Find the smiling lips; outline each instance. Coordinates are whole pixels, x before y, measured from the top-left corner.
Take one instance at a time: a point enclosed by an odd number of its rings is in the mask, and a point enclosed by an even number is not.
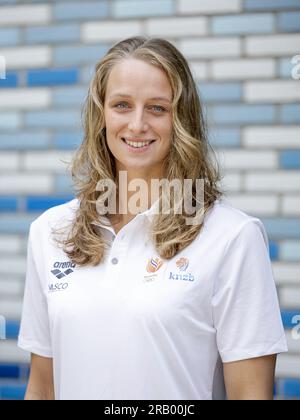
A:
[[[135,148],[142,148],[148,146],[156,140],[150,140],[134,139],[134,141],[131,141],[125,138],[122,138],[123,141],[128,145]]]

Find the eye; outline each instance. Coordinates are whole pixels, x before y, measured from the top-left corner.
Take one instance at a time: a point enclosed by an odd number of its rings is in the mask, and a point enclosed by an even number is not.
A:
[[[166,112],[166,109],[164,107],[156,105],[154,105],[150,107],[156,110],[154,111],[157,113],[161,113]],[[128,103],[124,102],[119,102],[121,103],[117,103],[114,107],[118,109],[124,109],[123,106],[124,105],[128,106]]]
[[[160,109],[159,113],[165,112],[166,110],[166,109],[160,106],[155,105],[154,107],[153,105],[153,108]]]
[[[123,102],[116,104],[115,107],[121,109],[123,108],[119,108],[119,105],[126,105],[126,102]]]

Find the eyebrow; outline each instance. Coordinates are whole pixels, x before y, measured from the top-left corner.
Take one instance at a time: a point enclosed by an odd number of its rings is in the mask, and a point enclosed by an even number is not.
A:
[[[131,96],[126,94],[121,93],[117,93],[113,95],[109,98],[112,99],[117,97],[132,98]],[[157,100],[166,102],[171,103],[171,102],[168,98],[164,97],[152,97],[154,98],[149,98],[149,100]]]

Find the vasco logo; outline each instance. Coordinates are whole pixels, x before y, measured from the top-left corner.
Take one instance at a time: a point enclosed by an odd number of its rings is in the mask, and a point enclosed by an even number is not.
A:
[[[55,262],[53,266],[55,268],[50,272],[59,280],[73,273],[76,264],[75,264],[71,262]],[[66,290],[69,286],[69,282],[61,282],[63,283],[49,284],[48,283],[48,288],[49,292],[54,292]],[[64,271],[60,270],[63,269]]]

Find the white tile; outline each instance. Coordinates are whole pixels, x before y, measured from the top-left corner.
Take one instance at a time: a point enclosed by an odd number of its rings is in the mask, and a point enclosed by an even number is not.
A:
[[[28,109],[41,109],[51,106],[51,93],[50,89],[37,89],[23,88],[14,90],[10,89],[0,89],[0,109],[6,110],[13,109],[11,110]]]
[[[20,157],[18,153],[16,152],[2,152],[1,150],[0,159],[0,173],[3,173],[3,171],[10,170],[14,170],[18,169],[20,162]]]
[[[49,46],[33,46],[31,47],[20,47],[14,48],[0,49],[0,55],[5,57],[7,69],[28,69],[37,68],[51,66],[52,50]]]
[[[206,35],[208,30],[207,25],[207,19],[203,17],[183,17],[181,18],[155,19],[150,19],[145,22],[145,28],[146,35],[152,36],[169,37],[182,37],[193,36]]]
[[[300,85],[298,81],[288,81],[290,80],[282,81],[251,81],[245,82],[244,87],[244,98],[246,102],[253,103],[257,103],[261,102],[266,103],[289,103],[295,101],[300,100]]]
[[[211,0],[207,1],[191,0],[178,0],[178,14],[200,13],[207,14],[230,13],[239,12],[243,9],[242,8],[241,0]]]
[[[279,205],[279,197],[275,195],[265,195],[243,194],[229,194],[227,197],[228,201],[235,207],[240,209],[245,212],[253,215],[272,216],[277,214]]]
[[[274,169],[278,167],[278,157],[275,151],[263,151],[259,152],[253,151],[222,149],[218,149],[217,152],[218,160],[221,164],[226,170],[231,169],[254,169],[258,168],[263,169]]]
[[[29,363],[30,361],[30,353],[23,350],[17,347],[17,341],[15,340],[3,340],[5,341],[1,341],[0,352],[0,362],[3,363]]]
[[[282,193],[283,191],[287,192],[296,191],[300,191],[300,171],[278,171],[274,172],[265,172],[247,173],[245,177],[245,187],[247,191],[256,191],[277,192]]]
[[[1,275],[0,284],[0,295],[3,298],[7,296],[12,297],[21,297],[23,290],[23,286],[22,282],[18,279],[18,280],[12,278],[12,279],[8,280],[6,276]],[[3,277],[5,278],[3,280],[2,276]]]
[[[40,173],[31,174],[26,172],[24,173],[17,173],[10,175],[0,175],[0,194],[14,194],[18,193],[31,194],[47,194],[53,192],[54,186],[54,180],[52,175]]]
[[[282,199],[282,211],[283,215],[288,216],[300,216],[300,196],[286,195],[284,195]],[[300,261],[300,257],[299,255],[299,259]]]
[[[289,309],[299,308],[299,317],[300,315],[300,277],[299,279],[299,287],[282,287],[280,293],[280,298],[281,304],[284,308]]]
[[[82,41],[87,42],[107,41],[123,39],[132,36],[142,35],[143,31],[142,27],[142,23],[137,21],[127,21],[123,22],[119,21],[103,21],[99,22],[92,22],[84,23],[81,28],[81,37]]]
[[[23,169],[28,170],[52,171],[57,172],[67,172],[67,164],[62,162],[70,162],[74,153],[75,152],[61,151],[47,151],[45,152],[25,152],[23,159]]]
[[[8,320],[17,320],[21,318],[22,308],[22,299],[21,297],[17,299],[13,298],[9,299],[7,297],[4,301],[4,299],[0,298],[0,311],[1,315],[5,317]]]
[[[179,48],[182,53],[189,59],[198,58],[204,58],[227,57],[236,57],[240,55],[241,51],[241,40],[237,37],[229,38],[216,38],[194,39],[184,39],[178,42]]]
[[[23,275],[26,271],[26,257],[14,256],[7,256],[4,258],[0,258],[0,273],[1,277],[3,277],[7,274],[11,275]]]
[[[209,74],[208,69],[208,64],[204,62],[200,62],[194,61],[195,62],[190,62],[189,65],[193,76],[195,80],[205,80],[207,79]]]
[[[300,355],[300,336],[299,339],[295,339],[294,334],[293,336],[292,331],[286,331],[286,336],[288,345],[289,353],[289,354],[294,353],[299,353]]]
[[[268,147],[272,147],[280,149],[295,148],[300,148],[300,126],[285,126],[287,127],[279,126],[253,126],[251,127],[245,127],[242,131],[242,140],[243,144],[247,147],[264,148]]]
[[[272,262],[272,265],[275,279],[277,284],[280,285],[299,285],[300,283],[300,264],[294,263]]]
[[[52,15],[51,10],[51,6],[46,4],[42,4],[40,5],[26,5],[6,6],[1,6],[0,22],[0,26],[23,25],[45,24],[51,21]]]
[[[212,78],[219,80],[247,80],[250,78],[271,78],[275,76],[276,70],[276,64],[274,59],[242,59],[240,60],[217,60],[212,62],[211,70]]]
[[[289,355],[285,354],[279,354],[277,360],[276,377],[287,378],[299,378],[300,376],[300,355]]]
[[[21,248],[21,245],[22,241],[20,237],[16,235],[0,235],[0,253],[16,253],[20,252]]]
[[[240,173],[236,172],[227,172],[223,177],[221,181],[221,187],[223,191],[224,189],[226,193],[232,193],[230,192],[240,191],[242,187],[242,177]]]
[[[259,36],[252,36],[246,37],[245,43],[246,54],[250,56],[287,56],[291,57],[295,55],[299,51],[300,39],[300,35],[296,34],[279,34],[281,35]]]

